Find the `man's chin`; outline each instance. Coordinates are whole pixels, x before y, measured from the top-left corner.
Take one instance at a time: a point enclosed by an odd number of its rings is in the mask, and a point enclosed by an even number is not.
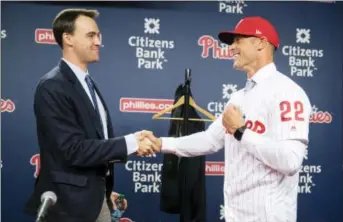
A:
[[[98,59],[93,59],[88,62],[90,63],[95,63],[100,61],[100,58],[96,58]]]
[[[237,70],[242,71],[243,67],[238,64],[233,63],[235,64],[233,64],[233,69]]]

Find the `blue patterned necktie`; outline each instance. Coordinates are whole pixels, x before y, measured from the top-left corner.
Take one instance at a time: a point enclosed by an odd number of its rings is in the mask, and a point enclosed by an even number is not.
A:
[[[98,116],[100,121],[101,129],[102,136],[104,136],[103,129],[103,124],[100,113],[97,101],[95,92],[94,83],[90,76],[91,75],[86,75],[85,80],[87,84],[90,91],[90,92],[94,106],[96,112]]]

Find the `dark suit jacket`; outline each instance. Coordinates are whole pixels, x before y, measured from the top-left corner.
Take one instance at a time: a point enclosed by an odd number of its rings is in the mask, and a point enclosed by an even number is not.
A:
[[[57,203],[51,207],[48,213],[48,222],[94,222],[100,211],[105,194],[105,189],[108,200],[113,189],[113,162],[125,162],[127,157],[126,143],[124,137],[114,137],[109,112],[99,90],[95,89],[101,99],[107,114],[108,140],[104,140],[100,130],[100,120],[88,96],[76,76],[66,63],[62,60],[59,65],[46,74],[39,82],[34,97],[34,108],[40,152],[41,166],[39,175],[36,180],[34,191],[25,208],[26,213],[36,215],[42,193],[49,190],[55,192],[57,196]],[[106,176],[107,168],[110,172],[110,176]],[[113,205],[108,201],[110,209]]]
[[[205,172],[205,156],[189,157],[181,157],[171,154],[164,154],[162,171],[161,176],[162,183],[161,187],[160,204],[160,209],[167,213],[176,214],[180,214],[180,222],[199,222],[206,221],[206,205]],[[183,121],[171,120],[170,124],[169,133],[169,137],[178,137],[183,136]],[[188,121],[188,135],[205,130],[205,123],[198,121]],[[172,110],[171,117],[183,117],[183,109],[184,105]],[[176,89],[174,104],[176,103],[183,94],[183,86],[181,85]],[[189,118],[200,118],[196,111],[193,107],[189,106]]]

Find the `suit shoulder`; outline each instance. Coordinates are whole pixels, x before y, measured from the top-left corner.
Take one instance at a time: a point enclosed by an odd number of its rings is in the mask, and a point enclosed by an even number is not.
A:
[[[60,85],[64,82],[64,79],[59,67],[57,66],[55,67],[45,74],[40,78],[37,84],[37,89],[45,88],[47,90],[55,88],[51,86],[55,86]]]
[[[52,80],[56,80],[59,79],[59,75],[61,75],[60,68],[57,66],[53,68],[45,74],[39,79],[39,84],[44,84],[44,83]]]
[[[46,104],[51,102],[54,101],[69,99],[69,94],[68,96],[69,89],[67,81],[64,76],[61,72],[59,67],[54,67],[48,72],[40,78],[36,86],[36,88],[34,94],[34,107]]]

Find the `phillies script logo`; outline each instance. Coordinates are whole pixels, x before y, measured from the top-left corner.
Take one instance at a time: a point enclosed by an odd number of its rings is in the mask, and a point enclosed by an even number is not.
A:
[[[214,161],[206,161],[205,166],[205,174],[211,176],[220,176],[224,175],[225,167],[225,166],[224,162]]]
[[[245,124],[246,127],[252,131],[257,133],[262,134],[266,131],[265,125],[261,122],[257,120],[253,121],[251,120],[247,120]],[[227,130],[226,133],[226,134],[230,134]]]
[[[198,40],[198,45],[202,47],[202,51],[201,56],[203,58],[207,58],[211,56],[212,58],[217,59],[232,59],[233,57],[232,51],[230,51],[228,45],[221,42],[219,46],[219,41],[215,39],[211,36],[207,35],[202,35]]]
[[[249,120],[247,120],[245,124],[246,127],[254,132],[261,134],[263,134],[264,133],[266,129],[264,124],[261,122],[257,120],[253,121]]]
[[[13,112],[15,109],[15,105],[11,100],[7,99],[8,100],[1,99],[0,105],[1,107],[1,112]]]
[[[312,110],[310,118],[310,123],[331,123],[332,121],[332,116],[329,112],[325,111],[319,111],[317,107],[314,104],[312,107]]]
[[[35,169],[34,176],[36,179],[39,174],[40,168],[40,154],[36,154],[32,156],[30,160],[30,164],[34,166],[35,166]]]

